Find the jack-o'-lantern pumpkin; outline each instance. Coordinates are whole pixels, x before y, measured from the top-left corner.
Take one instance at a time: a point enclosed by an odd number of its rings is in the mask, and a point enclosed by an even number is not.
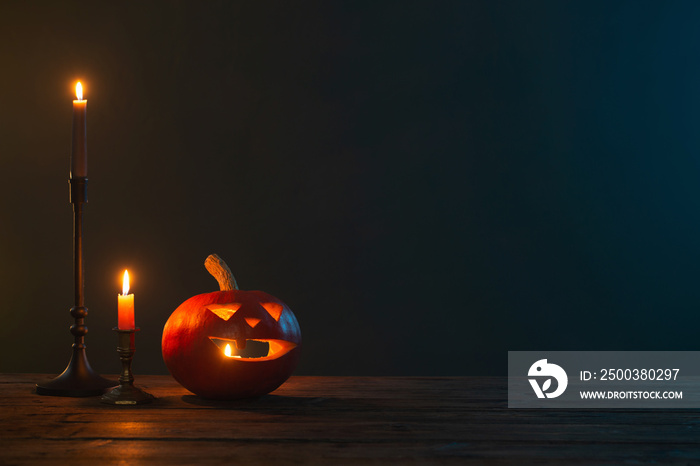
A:
[[[219,399],[233,399],[261,396],[274,390],[287,380],[297,365],[300,356],[301,336],[299,325],[293,313],[281,300],[261,291],[241,291],[227,265],[217,255],[210,255],[205,262],[206,269],[219,281],[221,291],[197,295],[188,299],[174,311],[164,326],[162,341],[162,352],[165,363],[173,377],[188,390],[204,398]]]

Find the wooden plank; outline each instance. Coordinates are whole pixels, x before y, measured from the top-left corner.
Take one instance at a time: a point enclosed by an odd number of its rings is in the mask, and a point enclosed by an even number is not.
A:
[[[696,464],[699,459],[696,446],[692,444],[675,444],[663,448],[641,444],[626,445],[612,449],[604,445],[554,445],[543,442],[525,445],[494,442],[483,443],[465,442],[436,443],[416,442],[378,443],[374,442],[332,443],[306,442],[258,442],[250,440],[197,442],[193,441],[134,440],[122,441],[107,439],[94,439],[78,442],[74,440],[58,441],[37,440],[23,449],[0,440],[3,464],[41,464],[41,462],[67,464],[108,464],[122,462],[126,464],[297,464],[486,464],[611,464]]]
[[[35,374],[0,374],[0,464],[35,464],[70,461],[75,464],[115,463],[228,464],[235,462],[250,464],[498,464],[613,464],[654,460],[657,464],[700,461],[700,418],[694,410],[608,410],[515,410],[506,408],[506,379],[500,378],[450,377],[293,377],[273,394],[251,401],[217,402],[198,399],[167,376],[137,376],[137,384],[158,397],[154,404],[135,407],[119,407],[101,404],[97,398],[42,397],[32,392],[35,383],[47,377]]]

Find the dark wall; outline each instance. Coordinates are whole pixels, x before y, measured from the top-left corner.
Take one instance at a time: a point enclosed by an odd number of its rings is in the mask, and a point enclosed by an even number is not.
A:
[[[214,251],[227,260],[243,288],[265,290],[283,299],[298,315],[305,343],[299,374],[504,374],[507,350],[696,350],[700,267],[700,31],[698,2],[481,1],[279,2],[148,2],[144,5],[4,2],[0,5],[0,154],[3,178],[0,188],[0,290],[5,299],[0,312],[0,371],[57,373],[67,364],[71,341],[71,213],[67,188],[73,85],[81,79],[88,101],[90,190],[85,225],[89,357],[96,370],[114,373],[119,369],[115,348],[116,296],[124,267],[131,272],[139,327],[135,372],[165,373],[160,354],[161,329],[171,312],[189,296],[217,289],[202,263]]]

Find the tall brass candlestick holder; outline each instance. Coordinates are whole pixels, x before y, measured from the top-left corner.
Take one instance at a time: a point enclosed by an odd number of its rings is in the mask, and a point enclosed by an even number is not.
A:
[[[74,219],[74,263],[75,305],[70,310],[71,316],[75,319],[75,323],[69,328],[74,337],[74,342],[72,346],[72,356],[68,365],[64,372],[54,379],[36,385],[37,394],[44,395],[77,397],[94,396],[104,393],[108,388],[115,386],[115,382],[105,379],[92,370],[87,359],[84,338],[88,330],[84,322],[89,310],[84,305],[84,277],[82,243],[82,222],[83,204],[87,202],[87,177],[71,177],[69,181],[70,185],[70,201],[73,205]]]
[[[155,398],[150,394],[145,392],[133,385],[134,380],[133,373],[131,368],[133,356],[135,352],[135,332],[139,330],[138,328],[126,330],[115,328],[113,330],[119,333],[119,345],[117,349],[122,365],[122,371],[119,380],[119,386],[115,388],[101,397],[101,402],[110,404],[123,405],[132,405],[149,403]]]

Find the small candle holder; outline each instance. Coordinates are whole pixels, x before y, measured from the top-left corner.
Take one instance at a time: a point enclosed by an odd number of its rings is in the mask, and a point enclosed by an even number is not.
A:
[[[152,395],[138,388],[133,385],[134,380],[133,373],[131,368],[133,356],[135,352],[135,332],[139,331],[139,328],[123,330],[115,327],[113,330],[117,332],[119,336],[119,344],[117,349],[122,365],[122,371],[119,378],[119,386],[115,388],[101,397],[101,402],[109,404],[122,405],[133,405],[150,403],[154,398]]]

